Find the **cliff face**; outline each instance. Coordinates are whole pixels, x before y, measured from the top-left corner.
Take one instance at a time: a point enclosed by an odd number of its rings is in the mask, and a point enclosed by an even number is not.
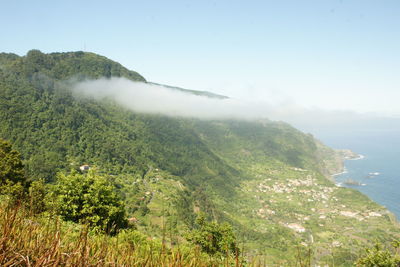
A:
[[[332,176],[339,173],[343,172],[344,168],[344,159],[345,161],[344,153],[354,153],[349,150],[336,150],[328,147],[324,145],[319,141],[316,141],[317,147],[317,157],[321,162],[323,166],[320,170],[323,175],[330,181],[334,181],[333,177]]]
[[[324,165],[324,169],[322,169],[322,172],[329,180],[334,181],[333,175],[341,173],[344,171],[344,162],[347,160],[353,160],[360,159],[363,157],[352,150],[346,149],[332,149],[324,147],[321,147],[321,155],[322,161]]]

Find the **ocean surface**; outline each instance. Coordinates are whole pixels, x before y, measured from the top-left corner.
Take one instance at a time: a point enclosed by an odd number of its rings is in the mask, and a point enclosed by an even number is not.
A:
[[[315,136],[329,146],[336,149],[347,148],[365,157],[358,160],[346,160],[345,165],[346,169],[345,173],[335,176],[336,182],[342,186],[354,188],[362,192],[376,202],[384,206],[396,215],[398,220],[400,220],[400,130],[391,129],[389,130],[339,130],[327,132],[322,132]],[[357,181],[360,185],[349,185],[344,183],[349,180]]]

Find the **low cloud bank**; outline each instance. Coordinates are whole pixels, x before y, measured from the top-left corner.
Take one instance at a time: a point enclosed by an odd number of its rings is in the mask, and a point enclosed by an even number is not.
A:
[[[124,78],[113,78],[109,79],[90,80],[81,82],[74,85],[73,91],[77,94],[98,99],[109,98],[114,100],[121,105],[134,111],[143,113],[160,114],[169,116],[190,117],[205,119],[244,119],[249,120],[269,118],[274,120],[283,118],[294,112],[294,106],[290,106],[282,104],[279,107],[267,102],[248,102],[230,98],[224,99],[213,98],[205,96],[200,96],[177,90],[167,88],[163,86],[130,81]]]
[[[205,96],[200,96],[164,87],[164,86],[131,81],[124,78],[112,78],[108,79],[89,80],[77,83],[73,87],[73,91],[76,95],[98,99],[109,98],[114,100],[121,105],[136,112],[155,114],[161,114],[169,116],[188,117],[204,119],[235,119],[250,120],[267,119],[287,122],[305,131],[311,131],[317,128],[347,127],[362,122],[366,125],[371,125],[367,122],[378,121],[382,121],[380,117],[373,114],[360,114],[350,111],[330,111],[319,109],[305,108],[288,101],[282,101],[279,103],[272,103],[265,99],[256,102],[252,102],[229,98],[225,99],[212,98]]]

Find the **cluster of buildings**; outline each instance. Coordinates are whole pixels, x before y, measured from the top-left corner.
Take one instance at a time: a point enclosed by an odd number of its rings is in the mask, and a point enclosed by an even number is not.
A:
[[[382,217],[381,213],[374,211],[367,211],[359,212],[349,209],[344,205],[339,205],[339,199],[333,194],[339,187],[322,185],[317,183],[312,175],[308,174],[300,178],[294,178],[276,181],[271,178],[266,178],[256,186],[255,192],[259,194],[254,195],[259,201],[262,207],[255,211],[257,216],[264,219],[269,219],[278,214],[281,213],[282,203],[286,201],[292,201],[300,207],[309,208],[310,206],[305,203],[315,202],[310,210],[301,215],[301,208],[297,211],[294,210],[291,214],[288,214],[288,222],[282,222],[280,223],[298,233],[302,233],[306,232],[306,228],[301,224],[307,221],[312,217],[316,218],[320,227],[324,226],[324,222],[329,219],[338,216],[353,218],[361,221],[373,217]],[[306,170],[300,169],[295,171],[306,172]],[[329,203],[337,203],[333,206]]]

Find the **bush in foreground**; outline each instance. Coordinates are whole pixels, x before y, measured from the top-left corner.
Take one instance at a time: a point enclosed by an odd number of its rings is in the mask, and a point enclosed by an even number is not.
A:
[[[114,190],[113,184],[105,177],[98,175],[94,171],[90,171],[86,174],[82,174],[74,171],[67,175],[59,174],[57,178],[57,182],[49,196],[49,198],[57,212],[64,220],[87,224],[92,228],[114,234],[119,229],[128,227],[124,205],[122,201]]]
[[[396,267],[400,266],[400,257],[397,251],[400,246],[400,241],[396,241],[392,243],[392,250],[384,249],[381,244],[377,244],[371,249],[366,249],[366,255],[360,258],[356,261],[357,266],[374,267]]]
[[[216,222],[210,222],[206,221],[204,215],[200,215],[196,221],[198,228],[189,232],[186,236],[187,240],[198,246],[205,252],[211,255],[222,255],[232,253],[233,255],[238,254],[238,249],[236,245],[236,238],[230,225],[225,223],[223,224],[219,224]]]

